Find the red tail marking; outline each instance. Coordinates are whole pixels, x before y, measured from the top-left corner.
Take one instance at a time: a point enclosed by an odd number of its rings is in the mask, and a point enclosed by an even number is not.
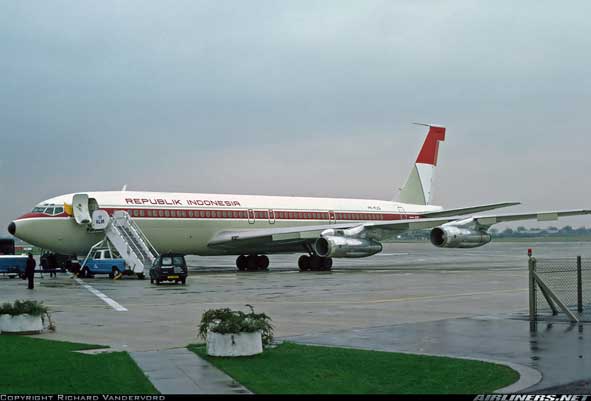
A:
[[[445,127],[439,127],[431,126],[427,136],[419,154],[417,158],[416,163],[421,163],[425,164],[436,165],[437,161],[439,141],[445,141]]]

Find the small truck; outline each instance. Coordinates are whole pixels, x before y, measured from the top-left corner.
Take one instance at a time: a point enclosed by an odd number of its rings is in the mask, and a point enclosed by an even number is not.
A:
[[[87,260],[82,262],[81,268],[80,277],[86,277],[90,278],[97,274],[108,274],[110,278],[117,278],[127,270],[126,264],[124,259],[119,257],[113,257],[112,253],[110,249],[101,249],[95,251]]]
[[[11,278],[18,276],[23,278],[26,267],[27,259],[28,259],[27,255],[0,255],[0,273],[7,275]]]

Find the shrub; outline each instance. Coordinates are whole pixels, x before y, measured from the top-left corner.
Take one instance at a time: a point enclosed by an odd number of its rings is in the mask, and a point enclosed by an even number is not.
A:
[[[34,316],[42,316],[48,312],[48,308],[41,302],[34,300],[16,300],[13,304],[9,303],[5,303],[0,306],[0,314],[8,314],[13,316],[23,314],[28,314]]]
[[[201,322],[199,326],[199,337],[206,339],[208,331],[223,334],[237,334],[241,332],[250,332],[261,331],[263,344],[267,345],[271,343],[273,339],[273,328],[270,317],[263,313],[257,314],[251,305],[245,305],[250,308],[250,312],[234,311],[228,308],[216,309],[211,309],[207,311],[202,315]]]

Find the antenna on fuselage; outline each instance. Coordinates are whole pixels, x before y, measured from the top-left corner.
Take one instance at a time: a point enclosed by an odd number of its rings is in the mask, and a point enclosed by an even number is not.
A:
[[[126,191],[127,187],[127,184],[124,184],[121,190],[122,191]]]

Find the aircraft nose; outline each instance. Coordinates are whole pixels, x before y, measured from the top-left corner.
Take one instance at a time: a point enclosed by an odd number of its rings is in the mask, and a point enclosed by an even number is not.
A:
[[[14,221],[8,225],[8,231],[11,235],[15,235],[16,229],[16,225]]]

